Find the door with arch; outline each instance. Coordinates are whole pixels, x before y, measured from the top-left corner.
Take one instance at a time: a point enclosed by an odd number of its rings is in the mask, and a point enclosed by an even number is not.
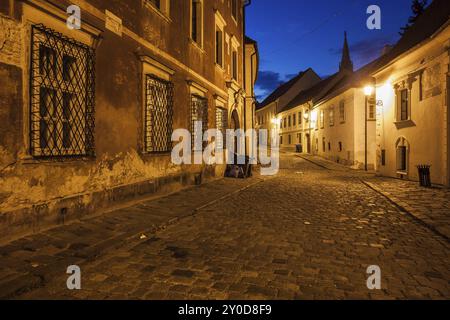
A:
[[[233,110],[232,115],[231,113],[230,129],[235,130],[236,130],[240,129],[240,125],[239,116],[237,110]],[[238,152],[238,138],[235,134],[234,139],[234,148],[236,155]]]

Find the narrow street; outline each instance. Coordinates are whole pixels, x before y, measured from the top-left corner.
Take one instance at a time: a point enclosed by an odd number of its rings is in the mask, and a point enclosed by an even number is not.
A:
[[[361,182],[359,173],[353,173],[348,170],[329,170],[293,155],[282,155],[282,169],[277,177],[255,177],[249,180],[223,180],[218,183],[188,190],[163,198],[145,202],[76,224],[49,231],[0,248],[1,259],[5,266],[0,274],[0,293],[5,294],[10,289],[9,298],[44,299],[264,299],[412,299],[419,298],[448,299],[450,295],[449,246],[447,241],[399,210],[385,198]],[[82,290],[70,292],[66,287],[66,267],[75,263],[81,268]],[[368,291],[366,268],[371,265],[379,265],[382,273],[382,290]],[[21,281],[27,283],[30,288],[12,289]]]

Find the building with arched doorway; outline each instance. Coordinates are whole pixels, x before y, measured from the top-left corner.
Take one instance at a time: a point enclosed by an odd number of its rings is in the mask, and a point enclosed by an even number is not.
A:
[[[431,179],[432,183],[450,186],[450,110],[449,93],[450,83],[449,79],[450,57],[448,49],[450,36],[449,16],[450,8],[447,1],[434,0],[413,26],[409,28],[401,39],[381,61],[373,74],[376,80],[376,97],[378,101],[377,124],[377,171],[380,175],[417,181],[419,178],[417,165],[431,165]]]

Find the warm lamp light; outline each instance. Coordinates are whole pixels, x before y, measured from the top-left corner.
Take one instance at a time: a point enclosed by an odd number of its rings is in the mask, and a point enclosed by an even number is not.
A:
[[[371,86],[366,86],[364,89],[364,94],[367,96],[371,96],[374,90],[375,89]]]

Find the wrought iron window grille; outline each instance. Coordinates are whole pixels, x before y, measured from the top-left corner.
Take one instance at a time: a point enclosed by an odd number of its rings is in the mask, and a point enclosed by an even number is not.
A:
[[[198,139],[203,141],[204,134],[208,129],[208,102],[206,98],[196,95],[191,95],[191,136],[192,150],[197,151],[203,151],[205,147],[206,149],[207,143],[205,142],[202,143],[202,150],[198,150],[198,148],[195,144],[195,142]],[[202,122],[202,138],[198,137],[198,132],[196,132],[195,127],[196,122]]]
[[[174,87],[172,83],[151,75],[146,75],[146,91],[145,114],[145,153],[163,153],[170,152],[173,146],[171,138],[173,130],[173,103]]]
[[[59,33],[40,24],[32,26],[31,37],[30,78],[30,149],[31,155],[37,158],[95,157],[94,133],[95,125],[95,49]]]
[[[222,137],[218,137],[216,144],[217,148],[221,150],[225,149],[226,143],[226,137],[227,133],[226,131],[228,127],[228,113],[226,109],[224,108],[218,107],[216,110],[216,129],[219,131],[217,132],[222,134]]]

